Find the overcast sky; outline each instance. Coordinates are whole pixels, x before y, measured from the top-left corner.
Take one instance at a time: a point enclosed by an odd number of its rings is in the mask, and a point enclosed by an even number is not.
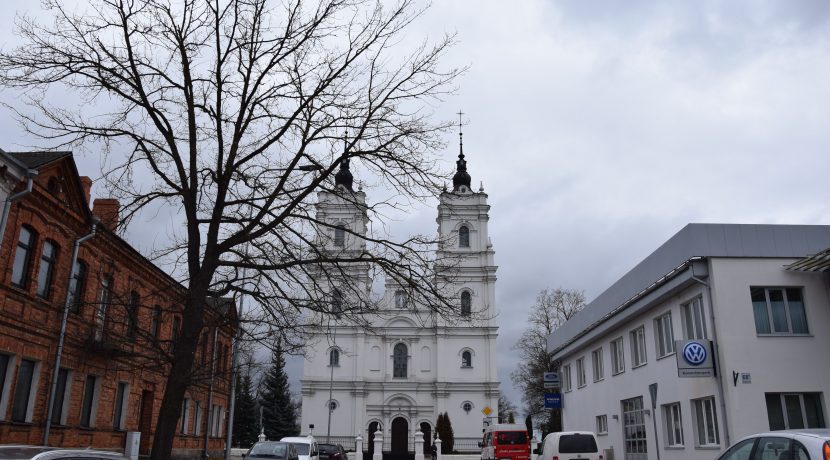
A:
[[[410,39],[457,32],[458,44],[443,62],[453,66],[472,66],[459,81],[459,93],[435,108],[439,117],[449,118],[460,109],[465,113],[465,151],[475,190],[482,181],[491,203],[490,230],[499,267],[497,289],[499,320],[498,364],[502,389],[517,406],[521,399],[508,377],[516,358],[511,348],[526,324],[524,318],[541,288],[560,287],[583,290],[590,301],[688,222],[830,224],[830,200],[827,176],[830,171],[830,3],[823,0],[739,1],[566,1],[440,0],[407,32]],[[394,235],[435,231],[436,202],[413,209],[408,218],[391,224]],[[26,138],[6,110],[0,111],[0,147],[11,151],[36,141]],[[13,45],[12,14],[0,15],[0,42],[4,48]],[[36,15],[38,2],[30,0],[4,1],[5,12],[28,9]],[[78,158],[80,173],[95,176],[99,169],[98,158]],[[448,136],[447,165],[457,156],[457,139]],[[146,222],[135,222],[126,239],[135,241]],[[295,389],[302,369],[297,359],[290,365]],[[12,94],[0,91],[0,99],[8,101]]]

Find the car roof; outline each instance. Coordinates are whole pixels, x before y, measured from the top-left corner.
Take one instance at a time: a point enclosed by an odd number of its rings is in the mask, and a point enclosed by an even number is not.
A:
[[[74,457],[78,457],[80,452],[85,457],[94,457],[112,459],[125,459],[126,457],[119,452],[108,451],[85,448],[67,448],[43,446],[21,445],[2,445],[0,448],[0,459],[5,460],[26,460],[31,459],[46,460],[55,458]]]
[[[817,428],[813,429],[795,429],[772,431],[758,433],[747,436],[742,439],[745,439],[767,436],[770,437],[793,437],[798,436],[830,439],[830,429],[822,428]]]
[[[316,442],[315,438],[308,436],[310,437],[284,437],[279,441],[283,442],[300,443],[305,443],[310,444]]]

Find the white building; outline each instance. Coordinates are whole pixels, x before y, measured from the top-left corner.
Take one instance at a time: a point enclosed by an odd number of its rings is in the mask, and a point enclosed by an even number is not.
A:
[[[680,231],[548,338],[548,349],[561,366],[564,429],[597,431],[603,448],[613,450],[616,459],[712,459],[729,444],[746,435],[773,429],[827,426],[830,372],[823,354],[830,350],[830,255],[820,253],[830,246],[830,226],[690,224]],[[679,365],[689,365],[674,341],[697,339],[713,345],[715,377],[679,377]],[[654,404],[648,387],[657,384]]]
[[[399,453],[414,452],[414,433],[420,429],[426,438],[425,449],[429,449],[438,413],[448,413],[454,429],[456,449],[475,448],[481,434],[485,416],[482,411],[489,407],[496,416],[499,385],[495,357],[497,331],[495,297],[496,268],[493,249],[488,236],[489,207],[486,193],[472,191],[463,152],[459,157],[452,190],[441,194],[437,213],[438,233],[442,244],[436,256],[436,260],[453,260],[452,275],[440,288],[457,300],[458,318],[448,321],[430,315],[425,307],[411,300],[405,288],[387,279],[378,314],[368,318],[371,328],[367,329],[347,320],[335,320],[329,316],[330,327],[312,339],[304,362],[301,425],[305,433],[310,423],[315,425],[314,435],[324,443],[328,435],[345,445],[359,433],[367,441],[363,448],[372,452],[371,440],[379,425],[384,435],[384,451]],[[365,245],[363,238],[369,225],[363,191],[352,191],[352,178],[347,163],[336,177],[338,193],[319,192],[316,219],[329,225],[319,228],[319,244],[327,250],[358,253]],[[345,268],[343,278],[329,279],[322,273],[313,280],[318,289],[329,290],[336,309],[354,299],[369,296],[372,282],[367,264],[353,264]]]

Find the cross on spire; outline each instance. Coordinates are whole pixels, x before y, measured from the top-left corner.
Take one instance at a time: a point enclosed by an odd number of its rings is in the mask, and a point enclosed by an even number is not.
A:
[[[458,125],[459,129],[459,140],[460,154],[460,158],[464,158],[463,151],[463,134],[462,130],[463,124],[462,118],[464,114],[460,109],[457,113],[459,117],[459,121]]]

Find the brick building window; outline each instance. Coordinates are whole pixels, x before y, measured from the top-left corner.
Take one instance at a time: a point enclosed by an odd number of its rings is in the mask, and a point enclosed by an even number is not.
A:
[[[113,428],[117,430],[124,430],[126,427],[126,423],[129,395],[129,385],[124,382],[119,382],[117,387],[115,401],[114,400],[115,406],[113,420]]]
[[[98,394],[100,390],[100,381],[99,377],[92,375],[87,375],[85,382],[81,411],[80,424],[83,427],[94,427],[96,422],[96,415],[98,403]]]
[[[190,399],[185,398],[182,403],[181,413],[180,418],[181,421],[180,432],[183,436],[184,435],[188,434],[189,410],[189,405]]]
[[[11,383],[10,381],[13,374],[13,367],[14,361],[13,356],[0,353],[0,420],[5,420],[6,406],[3,402],[8,400],[8,392],[10,391]]]
[[[12,273],[12,284],[24,288],[27,286],[29,278],[29,272],[33,250],[36,238],[36,233],[28,226],[21,227],[18,243],[16,249]]]
[[[178,339],[180,331],[180,325],[181,321],[179,316],[174,316],[173,318],[171,335],[171,339],[174,344]]]
[[[53,414],[52,419],[54,424],[65,425],[66,423],[66,419],[65,406],[68,406],[69,400],[68,396],[69,394],[69,378],[70,372],[68,369],[60,368],[58,374],[55,396],[53,403]]]
[[[107,310],[109,306],[111,299],[112,288],[113,284],[111,276],[105,276],[101,281],[99,297],[94,319],[95,323],[95,341],[102,341],[106,323]]]
[[[19,422],[30,422],[32,418],[33,405],[33,397],[36,389],[34,387],[37,368],[37,362],[27,359],[22,359],[19,367],[12,410],[12,421]]]
[[[83,294],[85,290],[88,269],[87,265],[84,261],[80,259],[76,261],[73,271],[72,281],[70,285],[70,297],[71,295],[70,305],[73,313],[79,313],[81,305],[83,301]]]
[[[127,305],[126,314],[126,334],[129,339],[133,340],[135,338],[138,326],[138,310],[140,302],[140,295],[135,291],[131,291]]]
[[[46,240],[43,244],[42,251],[38,273],[36,294],[40,297],[45,299],[49,298],[52,289],[52,282],[57,256],[57,247],[54,241],[50,240]]]
[[[160,336],[160,331],[162,316],[162,308],[157,304],[154,308],[151,321],[151,327],[150,332],[154,340],[157,340]]]

